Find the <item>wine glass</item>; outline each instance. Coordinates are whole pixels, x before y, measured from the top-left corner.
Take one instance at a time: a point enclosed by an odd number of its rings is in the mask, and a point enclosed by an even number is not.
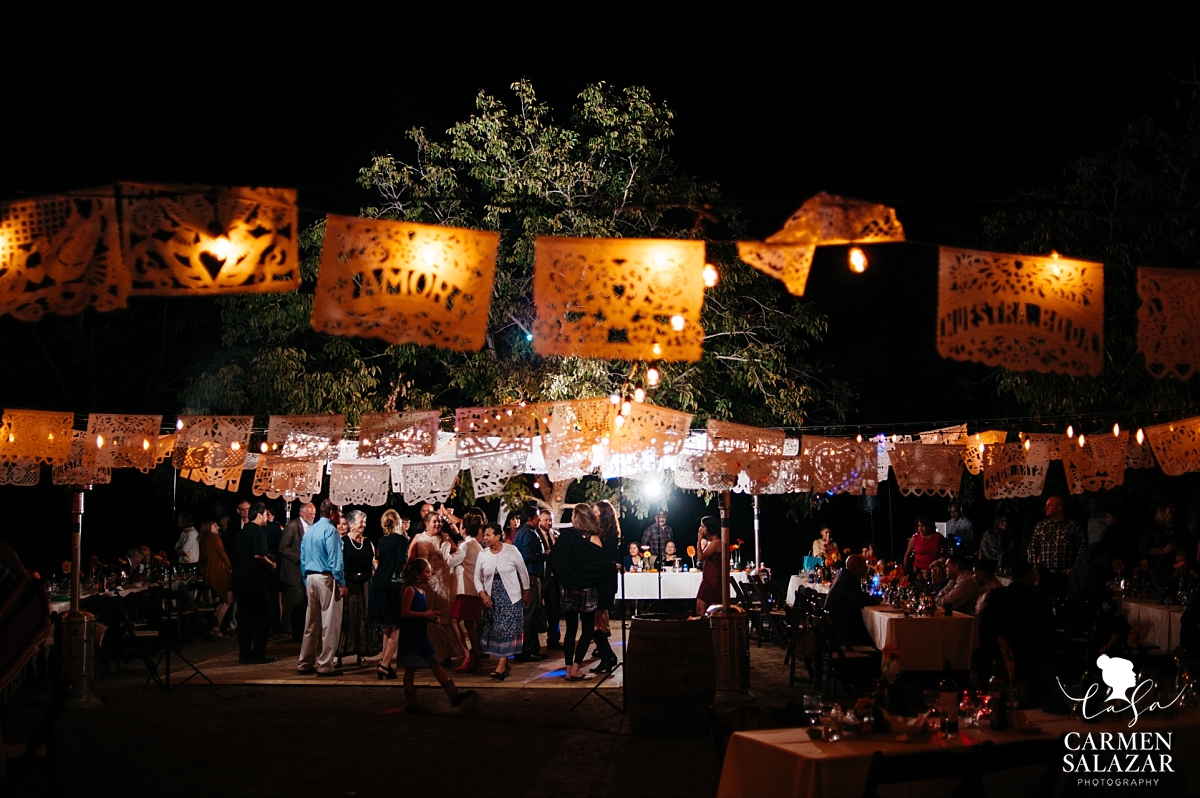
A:
[[[922,691],[922,698],[928,709],[932,718],[933,712],[939,701],[940,697],[940,691],[937,689],[927,689]]]

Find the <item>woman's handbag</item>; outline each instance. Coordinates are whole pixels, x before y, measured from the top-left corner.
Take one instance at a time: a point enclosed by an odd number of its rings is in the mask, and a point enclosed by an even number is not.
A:
[[[584,613],[596,611],[598,604],[598,588],[572,589],[562,587],[560,593],[561,609],[566,612],[579,612]]]

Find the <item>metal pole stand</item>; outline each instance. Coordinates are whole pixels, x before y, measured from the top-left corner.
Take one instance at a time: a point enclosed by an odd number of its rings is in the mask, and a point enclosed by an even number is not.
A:
[[[594,695],[602,700],[615,710],[619,712],[625,712],[624,682],[622,682],[622,706],[618,707],[614,702],[598,691],[605,681],[614,676],[618,670],[623,667],[627,641],[627,625],[626,606],[624,598],[624,579],[625,573],[623,569],[620,574],[621,584],[621,647],[621,656],[616,666],[608,673],[603,675],[591,689],[572,706],[570,711],[574,711],[589,697]]]
[[[164,651],[154,663],[154,667],[145,682],[139,696],[143,694],[153,680],[163,692],[169,693],[185,684],[197,676],[207,682],[209,686],[219,690],[218,686],[191,661],[182,652],[182,605],[186,592],[181,573],[177,583],[178,587],[172,586],[172,580],[176,573],[176,567],[170,567],[167,574],[167,583],[166,616],[164,620],[164,628],[166,636]],[[172,685],[171,681],[172,669],[171,660],[172,654],[192,670],[186,677]],[[165,671],[162,679],[158,675],[158,668],[165,661]]]
[[[63,678],[68,688],[69,697],[66,705],[78,708],[87,708],[99,705],[101,701],[93,694],[93,684],[95,677],[95,655],[94,642],[96,621],[94,615],[80,610],[81,537],[84,508],[84,491],[91,489],[91,485],[70,487],[74,528],[72,535],[72,581],[69,611],[60,620],[60,649],[62,660]]]

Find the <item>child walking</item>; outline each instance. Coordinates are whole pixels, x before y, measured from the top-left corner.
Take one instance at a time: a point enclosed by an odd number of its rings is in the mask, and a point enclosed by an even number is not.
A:
[[[415,558],[406,562],[401,574],[403,589],[401,600],[401,618],[399,630],[399,649],[397,665],[404,668],[404,686],[407,714],[416,714],[420,712],[417,702],[414,681],[416,668],[431,668],[436,678],[447,694],[452,706],[457,707],[469,698],[475,695],[474,691],[468,690],[460,693],[439,662],[434,648],[428,636],[427,627],[430,620],[437,622],[439,613],[427,609],[425,590],[432,575],[432,570],[427,560]]]

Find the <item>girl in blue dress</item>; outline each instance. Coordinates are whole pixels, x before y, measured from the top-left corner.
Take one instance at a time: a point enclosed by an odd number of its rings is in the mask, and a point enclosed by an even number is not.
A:
[[[416,714],[420,712],[417,702],[414,682],[415,672],[418,668],[431,668],[436,678],[447,694],[452,706],[457,707],[475,694],[471,689],[460,693],[439,662],[434,648],[428,636],[427,628],[430,621],[438,622],[440,614],[427,608],[425,591],[428,587],[433,572],[428,562],[416,557],[405,564],[401,576],[403,587],[397,665],[404,668],[404,686],[407,714]]]

